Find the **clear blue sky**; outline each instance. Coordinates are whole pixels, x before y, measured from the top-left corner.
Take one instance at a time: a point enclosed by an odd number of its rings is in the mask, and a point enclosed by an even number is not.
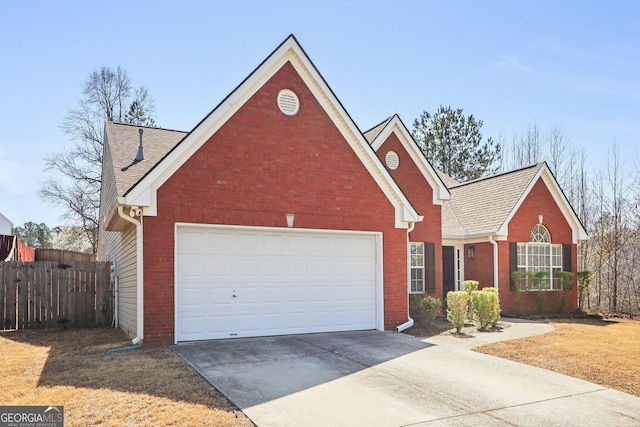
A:
[[[614,139],[627,162],[633,163],[640,138],[640,2],[476,1],[310,1],[287,2],[139,1],[89,2],[3,1],[0,8],[0,211],[18,226],[28,221],[58,225],[60,212],[38,200],[37,191],[45,177],[43,157],[71,144],[60,128],[61,119],[80,99],[82,84],[91,71],[103,65],[125,67],[136,86],[144,83],[155,98],[159,126],[189,131],[291,33],[293,32],[362,131],[397,112],[409,127],[422,111],[435,111],[440,104],[456,107],[484,121],[483,136],[513,135],[535,121],[542,127],[559,124],[574,145],[586,148],[590,167],[602,167]]]

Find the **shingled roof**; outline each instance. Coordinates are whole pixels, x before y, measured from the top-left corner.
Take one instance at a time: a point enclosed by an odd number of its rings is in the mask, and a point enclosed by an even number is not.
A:
[[[112,159],[118,197],[122,196],[129,190],[180,141],[186,136],[187,132],[125,124],[107,122],[105,128],[106,136]],[[143,128],[144,161],[134,163],[139,144],[139,128]]]
[[[392,118],[392,116],[391,116],[386,119],[380,123],[369,130],[364,132],[363,134],[366,140],[371,144],[377,137],[382,131]]]
[[[449,188],[460,185],[461,183],[457,181],[453,178],[445,173],[439,169],[435,167],[434,168],[434,169],[438,175],[445,185]]]
[[[448,236],[461,235],[468,235],[497,232],[505,222],[539,171],[545,163],[539,163],[512,171],[474,180],[449,187],[452,197],[443,207],[442,215],[443,235]]]

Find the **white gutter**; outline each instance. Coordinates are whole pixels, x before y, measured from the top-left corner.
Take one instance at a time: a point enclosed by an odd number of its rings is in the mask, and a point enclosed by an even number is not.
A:
[[[409,296],[410,272],[409,264],[407,261],[407,315],[408,321],[396,327],[396,332],[401,332],[413,326],[415,321],[410,317],[409,310],[409,304],[408,300]],[[409,235],[415,227],[415,222],[411,222],[407,230],[407,253],[408,261],[410,258],[410,239]]]
[[[494,283],[494,288],[499,289],[499,282],[498,277],[499,279],[498,264],[498,246],[497,242],[493,240],[493,236],[489,235],[488,237],[488,241],[493,245],[493,261]]]
[[[119,301],[118,303],[119,295],[119,279],[118,275],[114,274],[114,286],[115,290],[114,293],[115,297],[114,306],[114,316],[113,321],[114,327],[116,330],[119,326],[119,318],[118,314],[119,308]],[[113,272],[116,273],[116,271]]]
[[[120,217],[126,221],[136,225],[136,268],[137,272],[136,276],[137,286],[137,336],[131,341],[135,345],[141,343],[143,336],[144,320],[143,287],[144,283],[143,264],[143,239],[142,216],[142,210],[137,207],[132,207],[128,215],[124,214],[124,206],[120,205],[118,207],[118,213]],[[137,215],[140,219],[138,220],[134,219]]]

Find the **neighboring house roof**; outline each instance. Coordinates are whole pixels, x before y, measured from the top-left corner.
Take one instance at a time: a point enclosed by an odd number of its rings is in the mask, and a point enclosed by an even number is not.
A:
[[[443,238],[459,238],[488,235],[506,237],[508,233],[508,223],[540,177],[541,177],[573,230],[573,238],[574,242],[588,239],[586,231],[548,168],[547,164],[543,162],[511,171],[459,184],[449,188],[452,198],[443,209]]]
[[[434,167],[434,168],[436,172],[440,178],[448,188],[450,188],[462,184],[456,180],[439,169]]]
[[[364,132],[363,134],[366,140],[371,144],[377,137],[382,131],[392,118],[393,117],[389,117],[383,121],[369,130]]]
[[[451,196],[446,186],[436,171],[428,161],[418,146],[410,133],[398,115],[396,114],[364,133],[365,137],[370,143],[374,150],[378,150],[393,132],[409,155],[420,170],[422,174],[433,189],[433,204],[441,204],[445,201],[449,200]]]
[[[105,130],[111,153],[116,183],[118,197],[122,197],[128,191],[179,142],[188,134],[185,132],[126,124],[107,122],[105,126]],[[133,164],[138,150],[140,136],[138,131],[143,128],[143,143],[144,161]]]
[[[155,145],[159,152],[147,156],[147,147],[145,143],[145,160],[122,172],[123,167],[130,165],[135,157],[138,145],[134,142],[119,154],[119,162],[113,161],[115,172],[120,175],[118,186],[118,204],[143,207],[145,215],[155,216],[157,214],[156,193],[158,189],[167,180],[219,129],[279,70],[288,62],[294,67],[378,185],[396,210],[396,226],[406,228],[412,223],[422,220],[414,208],[377,157],[358,128],[292,34],[268,57],[234,90],[188,134],[174,134],[175,140],[163,130],[156,132],[149,128],[145,128],[145,140],[148,131],[151,141],[160,141]],[[133,135],[136,142],[137,127],[126,129],[111,125],[112,131],[121,132],[120,137],[129,140]],[[159,153],[161,146],[165,149],[164,154]],[[119,190],[129,186],[123,193]],[[114,143],[109,136],[109,144]],[[119,138],[114,135],[114,141]]]

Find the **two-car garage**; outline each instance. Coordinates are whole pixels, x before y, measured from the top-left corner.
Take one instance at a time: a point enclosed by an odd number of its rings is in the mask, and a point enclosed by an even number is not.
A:
[[[273,228],[177,224],[176,231],[175,302],[175,342],[196,340],[353,330],[382,329],[382,268],[380,264],[382,243],[381,233]]]

